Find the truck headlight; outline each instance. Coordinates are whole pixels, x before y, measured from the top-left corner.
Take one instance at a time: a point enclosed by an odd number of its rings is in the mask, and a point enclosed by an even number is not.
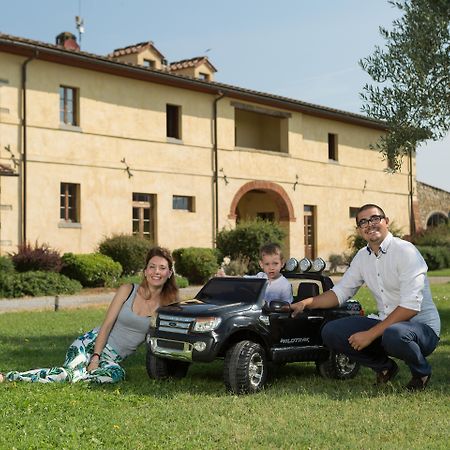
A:
[[[296,258],[289,258],[287,262],[286,260],[285,267],[285,271],[290,272],[292,272],[296,270],[298,266],[298,262]]]
[[[325,268],[326,264],[324,260],[323,259],[319,257],[320,258],[316,258],[312,263],[312,269],[310,269],[314,272],[322,272]]]
[[[156,328],[157,324],[157,321],[158,315],[156,314],[152,316],[150,316],[150,327],[152,328]]]
[[[312,265],[312,261],[305,257],[300,260],[299,263],[300,270],[303,272],[307,272],[311,269]]]
[[[221,322],[221,318],[219,317],[203,317],[201,318],[197,318],[193,327],[193,331],[200,332],[207,332],[215,330],[219,325]]]

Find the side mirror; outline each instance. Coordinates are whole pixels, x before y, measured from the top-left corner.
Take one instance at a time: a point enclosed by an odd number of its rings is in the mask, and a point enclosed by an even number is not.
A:
[[[282,301],[275,300],[268,303],[266,302],[264,307],[267,311],[271,312],[284,313],[289,313],[290,311],[290,303]]]

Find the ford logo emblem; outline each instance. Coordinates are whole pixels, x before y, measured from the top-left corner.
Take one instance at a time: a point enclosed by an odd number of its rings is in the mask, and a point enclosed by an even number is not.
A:
[[[176,327],[177,325],[177,323],[175,322],[169,322],[168,326],[169,325],[171,327]]]

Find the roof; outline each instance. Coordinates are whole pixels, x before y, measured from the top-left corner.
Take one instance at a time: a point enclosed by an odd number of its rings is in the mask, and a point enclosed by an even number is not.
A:
[[[358,114],[301,101],[294,99],[217,82],[200,79],[195,79],[184,75],[119,61],[110,56],[101,56],[82,51],[70,50],[50,44],[0,33],[0,51],[11,53],[33,59],[37,59],[51,62],[139,80],[173,86],[205,93],[216,96],[226,96],[232,98],[290,111],[300,112],[311,115],[386,131],[387,126],[384,122]]]
[[[200,56],[192,58],[181,60],[180,61],[172,62],[168,65],[170,70],[179,70],[189,68],[198,68],[201,64],[205,64],[209,65],[212,71],[217,72],[217,69],[214,67],[206,56]]]
[[[144,50],[148,49],[152,49],[154,51],[163,59],[165,58],[163,54],[155,47],[153,41],[147,41],[125,47],[116,49],[108,55],[111,57],[117,57],[126,55],[130,54],[139,53]]]

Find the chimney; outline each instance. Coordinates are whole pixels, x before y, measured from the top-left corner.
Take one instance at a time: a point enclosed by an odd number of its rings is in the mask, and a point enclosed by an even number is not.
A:
[[[79,51],[80,49],[79,45],[77,44],[76,37],[75,35],[69,32],[63,32],[56,36],[56,45],[65,48],[65,49]]]

